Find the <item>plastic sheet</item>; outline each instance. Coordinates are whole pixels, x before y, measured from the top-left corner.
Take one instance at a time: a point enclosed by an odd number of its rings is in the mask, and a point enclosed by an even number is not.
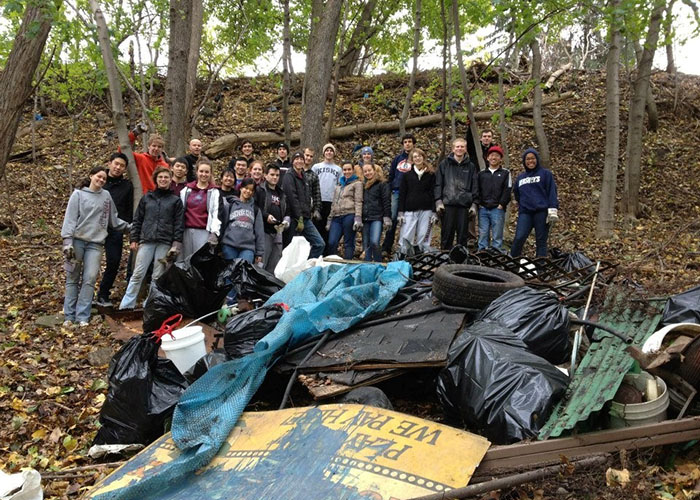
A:
[[[282,316],[285,310],[283,306],[274,303],[273,305],[265,306],[243,313],[233,316],[226,325],[224,336],[224,349],[230,359],[240,358],[253,352],[255,344],[274,329]]]
[[[242,259],[235,259],[222,274],[221,278],[230,280],[236,297],[239,299],[251,300],[258,299],[265,301],[272,295],[285,286],[284,282],[278,279],[272,274]]]
[[[223,304],[226,296],[232,287],[226,280],[227,263],[217,253],[214,246],[206,244],[183,262],[175,263],[168,268],[152,285],[143,313],[143,331],[148,332],[156,330],[166,318],[178,313],[190,318],[197,318],[217,309]]]
[[[595,263],[589,259],[586,255],[581,252],[563,252],[557,248],[551,248],[550,253],[551,257],[557,260],[562,259],[560,265],[568,272],[591,267],[592,271]]]
[[[145,333],[133,337],[118,351],[111,361],[109,371],[109,390],[101,410],[99,419],[102,426],[95,437],[94,444],[149,444],[164,433],[164,422],[171,416],[175,406],[187,387],[187,382],[170,360],[158,357],[160,342],[153,334]]]
[[[498,323],[515,334],[527,346],[528,350],[554,364],[564,363],[569,359],[571,348],[569,337],[569,314],[567,308],[560,303],[556,297],[544,292],[527,287],[522,287],[508,291],[497,298],[476,317],[480,320],[487,320]]]
[[[563,395],[568,383],[568,377],[547,361],[527,351],[526,345],[504,326],[488,321],[477,321],[466,328],[451,347],[447,367],[439,373],[437,388],[438,396],[443,406],[448,422],[462,425],[486,437],[496,444],[507,444],[524,439],[536,437],[540,429],[545,424],[554,405]]]
[[[661,326],[677,323],[695,323],[700,324],[700,285],[682,293],[671,297],[667,301],[664,308],[663,315],[660,325]]]

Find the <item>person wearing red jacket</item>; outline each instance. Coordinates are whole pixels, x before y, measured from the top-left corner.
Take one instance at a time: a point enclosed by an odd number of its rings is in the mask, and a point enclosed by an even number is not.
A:
[[[144,194],[155,189],[155,184],[152,177],[156,167],[159,166],[170,167],[163,157],[164,139],[158,134],[151,134],[148,143],[148,149],[146,153],[142,153],[134,152],[134,157],[138,174]],[[129,139],[133,146],[136,136],[132,130],[129,134]]]

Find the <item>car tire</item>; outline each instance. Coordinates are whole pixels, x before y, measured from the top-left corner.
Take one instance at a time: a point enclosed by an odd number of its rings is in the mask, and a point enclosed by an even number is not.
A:
[[[506,291],[526,285],[524,280],[515,274],[507,271],[481,266],[461,264],[446,264],[439,267],[435,273],[432,287],[434,296],[446,305],[470,308],[484,308]]]

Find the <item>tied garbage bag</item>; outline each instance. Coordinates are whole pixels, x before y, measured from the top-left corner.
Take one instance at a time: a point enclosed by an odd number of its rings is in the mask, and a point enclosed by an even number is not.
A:
[[[567,376],[547,361],[527,351],[526,345],[504,326],[488,321],[477,321],[465,329],[450,348],[447,367],[442,370],[438,377],[437,392],[444,409],[448,422],[460,424],[476,431],[496,444],[507,444],[529,438],[534,438],[545,423],[553,407],[563,395],[568,383]]]
[[[250,300],[258,299],[265,301],[272,295],[285,286],[285,283],[279,280],[272,274],[242,259],[234,259],[228,266],[222,276],[226,280],[230,280],[233,287],[234,296],[239,299]]]
[[[700,324],[700,285],[682,293],[671,297],[666,301],[660,326],[664,326],[677,323],[693,323]]]
[[[224,336],[224,349],[228,356],[232,359],[240,358],[253,352],[256,343],[274,329],[285,311],[285,306],[278,304],[265,306],[234,316],[226,324]]]
[[[210,368],[223,363],[231,359],[226,353],[225,349],[215,349],[199,359],[184,375],[184,376],[191,385],[193,383],[207,372]]]
[[[569,311],[553,295],[527,287],[520,287],[507,292],[496,299],[478,315],[476,319],[497,322],[508,330],[514,333],[516,337],[524,342],[528,350],[554,364],[560,364],[566,362],[569,358],[571,347],[569,336]]]
[[[232,286],[225,280],[227,264],[217,253],[215,247],[210,244],[206,244],[183,262],[173,264],[152,284],[148,299],[144,307],[143,320],[143,330],[147,332],[156,330],[165,319],[175,314],[181,314],[186,317],[193,318],[198,318],[221,307]]]
[[[176,404],[188,386],[187,382],[170,360],[158,357],[160,338],[158,333],[146,333],[132,337],[111,360],[108,374],[109,378],[109,390],[101,410],[99,420],[102,425],[97,434],[93,444],[149,444],[164,433],[166,420],[171,417]]]
[[[550,251],[550,255],[552,259],[560,261],[559,264],[568,272],[591,267],[591,271],[595,269],[595,263],[589,259],[586,255],[581,252],[564,252],[557,248],[552,248]]]

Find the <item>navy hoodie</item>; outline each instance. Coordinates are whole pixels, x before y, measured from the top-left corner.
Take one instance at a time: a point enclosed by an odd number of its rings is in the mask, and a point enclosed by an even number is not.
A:
[[[540,157],[536,150],[532,148],[527,148],[522,156],[523,167],[525,164],[525,158],[528,153],[532,153],[536,156],[537,163],[535,168],[531,170],[526,167],[524,172],[518,175],[513,190],[514,196],[519,205],[519,212],[532,212],[559,207],[557,193],[557,187],[551,171],[542,167],[540,163]]]

